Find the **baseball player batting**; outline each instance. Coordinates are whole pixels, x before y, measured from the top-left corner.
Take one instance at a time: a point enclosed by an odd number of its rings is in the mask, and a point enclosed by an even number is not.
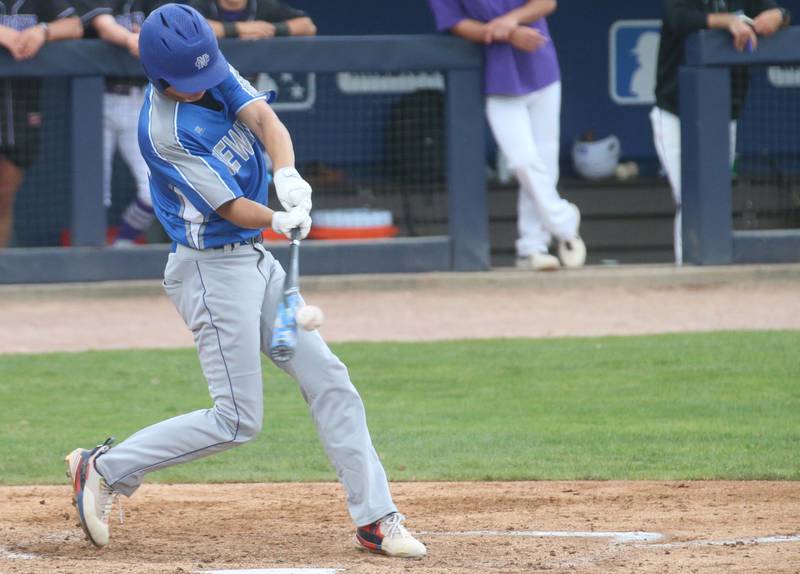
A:
[[[311,189],[295,169],[291,136],[268,105],[275,93],[258,94],[221,55],[213,31],[197,11],[184,5],[168,4],[152,12],[142,25],[139,43],[142,64],[149,81],[139,121],[139,144],[150,171],[150,184],[156,215],[174,242],[164,274],[165,290],[193,334],[214,406],[172,418],[144,428],[112,449],[110,440],[90,450],[78,448],[66,457],[81,524],[90,541],[100,548],[109,542],[108,516],[117,494],[132,496],[149,472],[217,453],[253,439],[261,429],[263,415],[261,353],[268,353],[276,311],[283,294],[285,271],[260,242],[262,229],[268,226],[289,237],[296,228],[303,239],[310,229]],[[293,359],[277,364],[298,382],[326,451],[347,494],[347,503],[355,528],[358,547],[393,556],[424,557],[427,548],[408,533],[392,499],[386,475],[371,442],[364,407],[343,363],[329,350],[317,331],[298,330]],[[278,198],[286,211],[273,211],[266,207],[269,177],[263,156],[265,150],[273,161]]]

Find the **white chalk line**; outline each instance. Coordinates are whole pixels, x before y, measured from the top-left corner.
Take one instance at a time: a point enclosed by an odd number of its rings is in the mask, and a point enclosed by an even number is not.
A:
[[[681,542],[648,544],[638,544],[637,547],[642,548],[675,548],[705,546],[724,546],[770,544],[800,542],[800,534],[792,535],[779,535],[756,537],[751,537],[723,540],[697,540]]]
[[[34,554],[25,553],[12,551],[4,547],[0,546],[0,558],[15,560],[30,560],[38,558],[38,556]]]
[[[336,574],[343,570],[336,568],[331,569],[309,568],[267,568],[265,569],[245,569],[223,570],[199,570],[194,572],[200,574]]]
[[[635,531],[631,532],[609,531],[502,531],[480,530],[476,531],[425,532],[420,532],[416,534],[427,536],[474,537],[519,537],[542,538],[594,538],[611,539],[616,543],[646,542],[664,539],[664,535],[660,533]]]
[[[518,537],[541,538],[592,538],[611,539],[614,543],[625,544],[633,543],[636,548],[674,548],[694,546],[711,546],[769,544],[800,542],[800,534],[736,538],[725,540],[694,540],[682,542],[664,543],[653,543],[666,537],[662,534],[655,532],[631,531],[633,532],[617,531],[506,531],[479,530],[471,531],[416,532],[421,536],[466,537]]]

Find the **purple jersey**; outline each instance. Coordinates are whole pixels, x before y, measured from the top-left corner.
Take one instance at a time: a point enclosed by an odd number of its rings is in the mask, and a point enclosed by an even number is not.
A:
[[[560,71],[555,47],[552,40],[537,51],[530,53],[515,49],[510,43],[500,42],[485,46],[485,92],[490,95],[521,95],[542,89],[560,80]],[[465,18],[487,22],[525,4],[527,0],[428,0],[436,21],[437,27],[440,31],[448,31]],[[550,37],[546,20],[542,18],[529,26],[538,30],[546,37]]]

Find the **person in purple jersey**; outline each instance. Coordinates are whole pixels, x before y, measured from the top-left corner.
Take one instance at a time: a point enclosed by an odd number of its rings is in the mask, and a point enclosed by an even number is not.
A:
[[[15,197],[23,182],[26,170],[37,159],[39,146],[39,131],[42,119],[39,105],[40,79],[1,78],[0,83],[0,194],[0,248],[7,247],[11,240]],[[82,31],[80,20],[74,16],[75,10],[66,0],[0,0],[0,44],[16,60],[28,60],[34,57],[47,42],[80,38]]]
[[[571,268],[583,266],[586,256],[586,247],[579,235],[580,213],[577,207],[561,198],[557,190],[559,171],[561,81],[557,56],[545,18],[556,10],[556,0],[428,0],[439,29],[483,45],[485,53],[485,84],[487,116],[496,141],[519,182],[517,260],[518,267],[537,270],[553,270],[563,265]],[[554,238],[558,241],[558,257],[551,255],[547,249]]]

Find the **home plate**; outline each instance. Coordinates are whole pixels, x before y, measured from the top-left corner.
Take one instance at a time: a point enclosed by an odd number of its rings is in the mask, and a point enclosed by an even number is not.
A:
[[[244,569],[222,570],[204,570],[195,572],[205,574],[335,574],[341,571],[341,569],[333,568],[334,569],[318,568],[268,568],[264,569]]]

